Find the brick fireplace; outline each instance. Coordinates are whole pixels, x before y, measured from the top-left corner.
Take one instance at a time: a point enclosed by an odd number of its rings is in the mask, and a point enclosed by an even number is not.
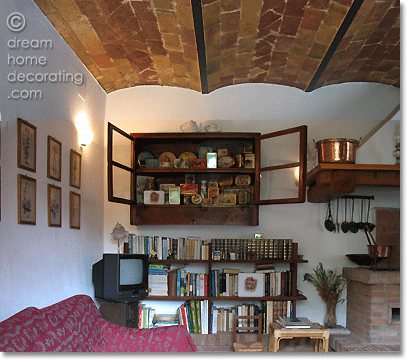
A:
[[[395,345],[400,345],[400,272],[381,270],[374,271],[367,268],[344,268],[342,273],[350,279],[347,288],[347,313],[346,326],[352,333],[357,335],[367,342],[372,344]]]
[[[367,267],[353,267],[343,268],[343,273],[349,280],[347,287],[347,297],[346,328],[351,331],[349,336],[331,336],[330,345],[335,351],[366,352],[400,352],[400,210],[391,208],[376,208],[375,237],[378,245],[392,245],[393,249],[390,257],[381,261],[371,268]]]

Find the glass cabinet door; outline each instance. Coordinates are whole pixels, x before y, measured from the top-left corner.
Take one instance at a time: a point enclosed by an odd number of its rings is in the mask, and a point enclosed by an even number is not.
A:
[[[135,204],[134,194],[135,168],[133,155],[134,141],[133,137],[110,123],[108,123],[108,201],[127,204]]]
[[[305,202],[305,192],[307,145],[307,128],[305,125],[276,132],[261,135],[256,139],[259,152],[257,159],[256,170],[256,204],[262,205],[273,204],[296,203]]]

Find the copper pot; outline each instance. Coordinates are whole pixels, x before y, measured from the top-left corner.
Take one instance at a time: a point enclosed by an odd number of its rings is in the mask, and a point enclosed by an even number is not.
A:
[[[356,151],[359,146],[359,141],[354,139],[338,138],[334,138],[330,139],[319,140],[316,144],[314,139],[314,145],[318,152],[318,159],[319,163],[349,163],[354,164],[356,160]]]
[[[367,245],[368,247],[368,255],[372,258],[386,258],[390,257],[392,249],[392,245]]]

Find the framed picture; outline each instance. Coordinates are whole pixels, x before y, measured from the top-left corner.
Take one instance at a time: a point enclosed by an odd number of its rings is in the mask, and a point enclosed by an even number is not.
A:
[[[19,168],[25,169],[36,173],[36,128],[35,126],[20,118],[17,119],[18,143],[18,151],[17,164]]]
[[[62,223],[61,216],[62,211],[61,208],[61,187],[55,186],[48,183],[48,226],[53,227],[61,227]]]
[[[76,151],[72,149],[70,151],[70,186],[80,189],[81,183],[81,154]]]
[[[81,203],[81,195],[77,193],[71,191],[70,194],[70,198],[69,219],[69,227],[75,229],[80,229],[80,223]]]
[[[36,225],[36,179],[29,177],[24,175],[18,174],[18,224],[27,224]]]
[[[47,177],[57,181],[61,181],[61,162],[62,146],[61,142],[54,138],[48,135],[47,163]]]

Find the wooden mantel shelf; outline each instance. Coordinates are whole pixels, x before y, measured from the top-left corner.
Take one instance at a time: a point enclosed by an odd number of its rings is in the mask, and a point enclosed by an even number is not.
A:
[[[307,195],[308,201],[314,203],[327,202],[351,193],[355,191],[356,185],[393,186],[400,186],[400,165],[349,164],[337,163],[321,163],[308,173],[306,182],[309,187]]]

